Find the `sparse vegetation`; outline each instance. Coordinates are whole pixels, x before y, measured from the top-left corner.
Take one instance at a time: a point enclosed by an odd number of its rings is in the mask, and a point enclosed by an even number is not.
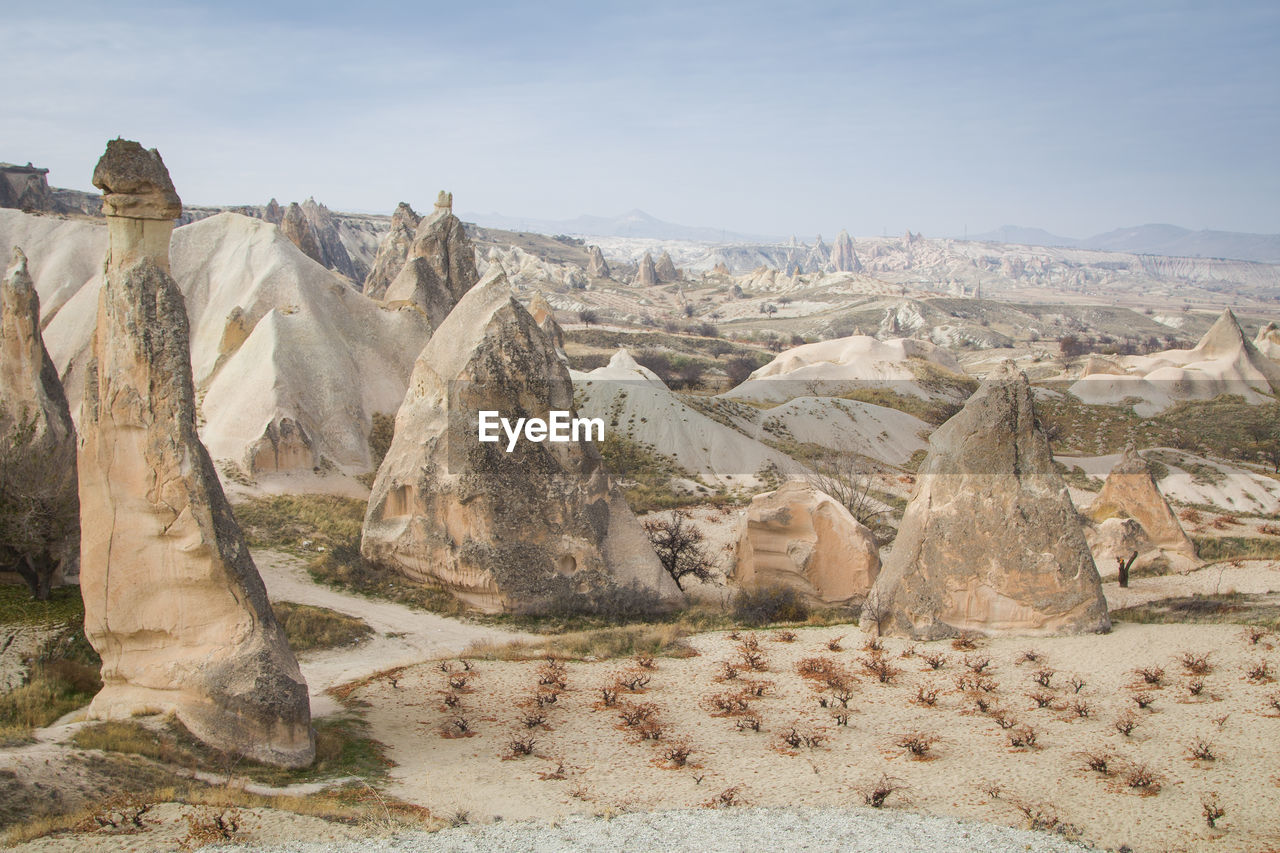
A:
[[[291,602],[272,602],[272,607],[294,652],[328,649],[351,645],[359,642],[373,633],[369,625],[360,619],[325,608]]]

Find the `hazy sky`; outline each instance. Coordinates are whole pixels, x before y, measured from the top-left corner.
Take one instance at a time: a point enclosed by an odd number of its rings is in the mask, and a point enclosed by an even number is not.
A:
[[[337,209],[389,212],[403,198],[422,210],[442,186],[453,190],[457,209],[544,218],[615,214],[635,207],[672,222],[782,235],[923,231],[927,236],[975,233],[1013,222],[1076,237],[1147,222],[1270,233],[1280,232],[1280,2],[1259,2],[739,2],[361,2],[52,2],[5,4],[0,71],[0,159],[48,166],[55,185],[85,188],[107,138],[120,135],[160,149],[185,202],[209,204],[318,199]]]

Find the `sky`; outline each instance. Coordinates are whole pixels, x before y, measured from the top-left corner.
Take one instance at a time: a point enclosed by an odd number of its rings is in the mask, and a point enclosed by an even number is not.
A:
[[[441,187],[454,192],[456,210],[545,219],[618,214],[636,207],[667,221],[779,236],[922,232],[927,236],[961,236],[1016,223],[1075,237],[1151,222],[1236,231],[1280,234],[1280,3],[1266,2],[777,2],[482,2],[160,2],[45,2],[4,8],[4,51],[0,52],[0,160],[48,166],[52,185],[85,189],[106,140],[120,135],[159,149],[185,202],[197,205],[316,199],[335,209],[389,213],[401,199],[427,209]]]

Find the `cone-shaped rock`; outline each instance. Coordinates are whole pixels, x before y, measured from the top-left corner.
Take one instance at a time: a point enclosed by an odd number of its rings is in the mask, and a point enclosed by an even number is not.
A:
[[[590,276],[594,278],[610,278],[610,270],[601,250],[598,245],[592,245],[588,247],[588,264],[587,271]]]
[[[838,236],[834,245],[831,256],[831,263],[836,271],[850,272],[861,271],[862,266],[855,253],[852,239],[846,230],[842,230]]]
[[[558,352],[563,353],[564,349],[564,333],[556,320],[553,307],[540,292],[533,295],[528,307],[529,312],[539,327],[552,343]]]
[[[490,612],[538,607],[552,597],[636,584],[665,599],[678,600],[681,593],[661,567],[640,526],[606,473],[595,445],[580,433],[579,440],[556,443],[520,439],[509,453],[505,433],[494,443],[477,440],[479,411],[494,411],[512,422],[524,417],[547,418],[551,411],[573,412],[573,389],[567,368],[530,314],[514,298],[502,272],[495,266],[482,282],[467,293],[429,341],[417,361],[406,397],[397,415],[394,440],[377,474],[365,521],[362,548],[365,557],[422,582],[442,585],[470,606]]]
[[[401,271],[408,256],[417,228],[421,222],[421,218],[408,203],[400,202],[393,214],[389,231],[384,237],[380,244],[371,269],[364,283],[363,292],[372,299],[382,299],[391,283]]]
[[[737,583],[747,589],[787,586],[796,589],[813,605],[844,605],[863,600],[881,570],[878,547],[870,530],[856,520],[846,507],[825,493],[802,481],[790,481],[775,491],[757,495],[752,500],[739,536],[734,576]]]
[[[117,236],[142,233],[129,222],[111,230],[108,270],[101,292],[82,413],[79,463],[82,516],[81,587],[85,605],[85,634],[102,657],[103,688],[90,705],[90,718],[123,719],[139,713],[173,712],[197,738],[222,750],[285,766],[303,766],[314,758],[307,689],[196,428],[188,320],[181,292],[157,258],[158,242],[122,243]],[[120,139],[109,143],[94,179],[104,191],[104,211],[118,210],[116,186],[139,186],[154,198],[177,197],[158,154]],[[169,216],[169,208],[128,205],[128,217]]]
[[[311,224],[301,206],[293,201],[285,210],[280,227],[284,234],[292,242],[308,257],[323,265],[323,258],[320,246]]]
[[[654,270],[659,282],[665,283],[678,281],[681,277],[671,257],[668,252],[663,251],[659,259],[654,265]]]
[[[659,283],[658,277],[653,259],[650,253],[646,252],[640,262],[638,268],[634,284],[638,286],[648,286],[655,285]]]
[[[932,640],[964,632],[1046,634],[1108,630],[1110,624],[1099,576],[1063,480],[1055,469],[1046,438],[1036,424],[1027,377],[1008,364],[969,399],[964,408],[934,433],[915,491],[907,507],[893,547],[863,609],[862,625],[888,633]]]
[[[412,305],[424,313],[433,329],[439,326],[457,303],[478,281],[474,249],[461,221],[452,213],[452,195],[441,190],[432,214],[419,222],[404,264],[385,292],[384,302],[389,305]]]
[[[9,566],[26,581],[36,599],[47,599],[52,585],[75,571],[79,553],[79,522],[76,467],[76,440],[67,400],[41,335],[39,298],[28,270],[26,256],[15,246],[11,264],[0,289],[0,441],[0,571]]]
[[[1196,550],[1167,501],[1161,493],[1146,461],[1133,448],[1129,448],[1107,477],[1102,490],[1085,513],[1095,522],[1102,525],[1109,519],[1128,517],[1140,524],[1146,541],[1156,553],[1140,553],[1137,565],[1147,565],[1162,556],[1175,571],[1184,571],[1197,565]],[[1106,553],[1105,558],[1128,557],[1130,553]],[[1101,560],[1103,556],[1095,546],[1094,553]],[[1102,570],[1111,568],[1110,564],[1104,564]]]

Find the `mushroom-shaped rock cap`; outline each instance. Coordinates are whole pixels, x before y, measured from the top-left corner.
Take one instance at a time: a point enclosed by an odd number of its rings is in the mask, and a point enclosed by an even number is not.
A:
[[[438,194],[438,196],[434,206],[437,211],[446,211],[451,212],[453,200],[452,193],[442,190]]]
[[[135,141],[118,139],[109,141],[105,152],[95,168],[92,180],[94,185],[103,191],[103,210],[106,215],[138,219],[173,220],[181,215],[182,205],[159,152],[154,149],[145,149]]]

